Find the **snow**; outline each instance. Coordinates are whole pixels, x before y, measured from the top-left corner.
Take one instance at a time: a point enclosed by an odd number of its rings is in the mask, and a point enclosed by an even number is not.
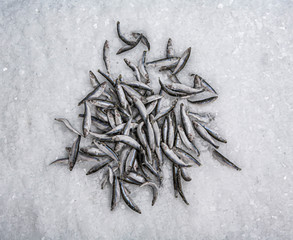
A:
[[[71,1],[2,1],[0,11],[0,42],[1,96],[0,109],[2,113],[0,132],[0,239],[196,239],[293,239],[293,208],[293,166],[292,162],[293,96],[292,70],[293,56],[292,1],[241,1],[237,0],[209,1],[166,1]],[[148,60],[163,57],[168,38],[172,37],[176,53],[181,54],[188,47],[193,47],[187,67],[178,75],[188,85],[188,72],[197,73],[208,81],[219,93],[219,100],[207,106],[195,107],[194,110],[216,113],[215,127],[227,138],[229,144],[220,146],[221,152],[243,169],[239,172],[224,166],[214,159],[205,146],[201,159],[203,166],[190,169],[193,182],[183,182],[183,188],[190,205],[186,206],[181,199],[174,199],[169,164],[164,167],[165,180],[156,204],[151,206],[151,195],[148,188],[133,188],[131,195],[142,211],[141,215],[134,213],[121,201],[115,211],[110,211],[110,187],[100,190],[101,174],[84,176],[89,164],[78,164],[71,173],[63,165],[47,166],[52,160],[65,155],[65,147],[71,145],[75,136],[61,124],[54,121],[55,116],[68,118],[74,126],[81,127],[81,121],[77,116],[82,110],[76,104],[91,88],[87,71],[105,70],[102,60],[102,49],[105,39],[109,40],[113,74],[122,73],[126,78],[131,76],[131,72],[125,65],[122,58],[126,57],[134,62],[140,58],[144,47],[140,45],[132,51],[118,56],[114,55],[123,44],[117,37],[115,23],[121,21],[121,31],[126,32],[141,30],[145,32],[151,44],[151,50],[147,55]],[[152,81],[154,88],[158,89],[157,79],[153,76]]]

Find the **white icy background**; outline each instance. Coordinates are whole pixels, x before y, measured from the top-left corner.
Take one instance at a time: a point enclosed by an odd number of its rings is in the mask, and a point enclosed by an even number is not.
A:
[[[0,24],[1,117],[0,154],[0,239],[206,239],[293,239],[293,213],[292,172],[293,84],[292,80],[293,38],[293,1],[169,1],[82,1],[52,1],[0,1]],[[116,57],[115,53],[122,45],[116,34],[116,20],[121,20],[121,31],[142,30],[146,32],[151,44],[151,51],[148,55],[148,60],[164,56],[167,39],[172,37],[177,54],[181,54],[187,47],[192,46],[192,53],[186,69],[178,76],[187,83],[189,78],[183,77],[190,72],[195,72],[207,79],[219,93],[219,99],[212,104],[197,109],[217,113],[215,125],[228,140],[228,144],[221,146],[220,150],[243,169],[240,173],[222,165],[211,157],[208,151],[201,155],[202,167],[190,170],[193,180],[183,185],[185,193],[190,205],[186,206],[180,199],[174,199],[170,175],[169,164],[164,168],[165,180],[157,203],[151,208],[151,194],[148,188],[133,190],[132,196],[142,211],[141,215],[134,213],[122,201],[114,212],[110,212],[110,189],[100,190],[100,175],[85,176],[88,164],[77,164],[72,173],[64,166],[47,166],[52,160],[65,155],[64,147],[71,145],[76,136],[52,119],[56,117],[66,117],[76,126],[80,127],[81,121],[76,115],[83,109],[77,107],[77,103],[91,88],[88,77],[88,70],[104,69],[102,58],[102,45],[107,38],[110,42],[114,72],[131,76],[131,72],[121,60],[125,57],[137,60],[144,48],[142,44],[132,52]]]

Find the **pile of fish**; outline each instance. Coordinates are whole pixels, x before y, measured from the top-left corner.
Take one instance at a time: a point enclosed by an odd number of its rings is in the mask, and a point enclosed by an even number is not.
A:
[[[77,105],[84,105],[84,113],[78,116],[83,119],[82,132],[75,129],[67,119],[63,118],[54,119],[61,122],[70,130],[77,135],[71,147],[67,147],[68,156],[56,160],[51,163],[67,163],[71,172],[78,161],[90,161],[95,162],[85,175],[89,175],[103,170],[103,177],[101,185],[102,189],[108,184],[112,187],[111,211],[116,207],[121,198],[134,211],[142,213],[131,197],[131,193],[127,187],[129,183],[142,187],[149,187],[153,193],[152,205],[155,204],[163,178],[162,165],[168,160],[172,165],[172,172],[175,197],[180,196],[186,204],[189,204],[183,192],[182,181],[192,181],[188,173],[188,168],[201,165],[199,160],[200,152],[197,146],[199,137],[209,144],[214,157],[223,163],[237,170],[242,170],[217,151],[219,144],[228,142],[216,132],[208,127],[208,123],[214,120],[214,116],[210,113],[200,113],[192,110],[192,105],[207,104],[217,99],[218,94],[203,78],[195,74],[188,74],[192,81],[192,87],[181,83],[177,76],[184,68],[191,54],[191,48],[187,48],[180,57],[175,55],[172,40],[167,41],[166,54],[163,58],[152,61],[147,61],[147,51],[143,51],[141,58],[136,65],[125,58],[125,63],[133,72],[134,80],[123,79],[121,75],[114,78],[110,70],[109,45],[107,40],[104,45],[103,55],[106,71],[97,70],[106,81],[100,82],[93,72],[89,71],[89,76],[93,89]],[[117,54],[121,54],[131,50],[141,43],[150,51],[150,44],[147,38],[143,33],[133,32],[130,38],[125,37],[120,30],[120,23],[117,21],[117,28],[118,36],[125,45],[118,50]],[[165,72],[168,77],[168,83],[158,80],[161,88],[157,95],[149,85],[150,79],[148,68],[154,68],[161,72]],[[81,138],[90,138],[91,144],[87,146],[81,146]],[[203,98],[197,98],[203,93],[209,93]]]

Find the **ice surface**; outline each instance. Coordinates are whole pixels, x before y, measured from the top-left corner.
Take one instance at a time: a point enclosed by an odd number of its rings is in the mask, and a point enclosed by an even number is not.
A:
[[[260,1],[221,0],[217,1],[92,1],[0,1],[0,50],[1,91],[0,180],[0,239],[293,239],[293,161],[292,135],[293,123],[293,34],[293,1],[264,0]],[[121,23],[121,31],[144,30],[151,44],[151,50],[146,57],[153,59],[164,56],[166,43],[170,36],[173,40],[176,52],[181,53],[188,47],[192,47],[191,58],[180,76],[186,84],[191,79],[183,76],[191,72],[197,73],[208,81],[219,92],[219,99],[209,106],[197,107],[195,109],[217,113],[215,125],[228,140],[228,144],[221,147],[221,151],[244,170],[239,172],[224,166],[212,158],[207,150],[201,158],[203,166],[191,169],[192,182],[184,183],[183,187],[190,205],[186,206],[181,200],[173,197],[171,179],[166,177],[156,205],[151,207],[151,195],[148,188],[134,189],[131,194],[142,211],[142,216],[133,212],[121,202],[114,212],[110,212],[110,189],[100,190],[101,175],[85,176],[86,164],[78,164],[72,172],[62,166],[47,166],[52,160],[65,155],[64,147],[71,144],[75,137],[53,118],[66,116],[75,126],[80,127],[81,122],[76,115],[83,110],[77,107],[77,103],[91,88],[87,71],[105,70],[102,60],[102,49],[105,39],[109,40],[114,75],[122,72],[125,76],[132,76],[123,61],[124,56],[136,62],[144,49],[142,45],[130,52],[115,57],[115,53],[122,45],[116,35],[115,24],[118,19]],[[166,165],[164,171],[167,177],[170,166]],[[153,78],[154,88],[159,86]]]

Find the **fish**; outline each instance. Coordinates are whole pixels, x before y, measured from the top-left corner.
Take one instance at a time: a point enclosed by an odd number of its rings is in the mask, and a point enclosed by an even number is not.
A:
[[[100,85],[100,83],[95,75],[92,71],[89,71],[89,76],[92,87],[95,88]]]
[[[129,82],[125,82],[125,84],[133,88],[137,88],[139,89],[148,91],[153,92],[153,89],[149,86],[146,84],[142,82],[136,81],[127,81]]]
[[[106,115],[107,115],[108,122],[112,129],[116,127],[116,124],[114,115],[110,109],[106,111]]]
[[[192,122],[187,114],[185,106],[183,103],[181,103],[180,108],[181,117],[181,121],[183,125],[183,127],[185,131],[185,133],[188,139],[195,147],[196,144],[196,140],[195,142],[196,136],[196,134],[194,129],[193,126]],[[199,150],[198,153],[196,154],[199,154]],[[182,137],[181,139],[183,139]],[[181,138],[181,135],[180,136]]]
[[[201,166],[201,163],[195,158],[190,154],[182,149],[178,147],[174,147],[173,150],[177,156],[178,156],[183,160],[188,161],[186,162],[191,161],[195,163],[199,166]]]
[[[137,46],[141,39],[141,35],[134,43],[133,45],[126,45],[120,48],[116,54],[117,55],[121,54],[122,53],[130,50]]]
[[[139,60],[138,67],[140,73],[147,82],[148,84],[149,80],[149,75],[146,69],[145,63],[146,55],[147,52],[145,51],[143,51],[142,58]]]
[[[160,147],[161,138],[161,134],[159,126],[157,122],[158,121],[154,121],[154,117],[151,113],[150,117],[150,121],[151,121],[154,133],[155,140],[156,146],[156,147]]]
[[[141,100],[134,96],[132,96],[132,97],[134,104],[138,110],[142,118],[145,123],[147,122],[147,111],[145,106],[142,102]]]
[[[158,195],[158,186],[153,182],[147,182],[143,183],[140,187],[149,186],[152,188],[153,193],[152,206],[154,205],[157,199]]]
[[[186,181],[191,181],[192,179],[188,174],[186,170],[186,168],[181,168],[181,172],[179,173],[181,173],[181,177]]]
[[[204,88],[209,91],[217,95],[218,94],[203,78],[196,74],[190,74],[190,76],[194,77],[194,88]]]
[[[180,60],[180,58],[178,57],[172,57],[170,58],[166,58],[155,60],[150,62],[146,62],[146,66],[159,67],[165,66],[168,65],[178,64]]]
[[[149,52],[150,50],[150,44],[147,38],[144,34],[140,33],[136,33],[134,32],[132,33],[133,37],[138,38],[140,35],[141,37],[141,42],[146,46],[147,46]]]
[[[218,151],[215,149],[213,149],[213,155],[219,160],[225,164],[229,166],[230,166],[238,171],[241,171],[241,168],[240,168],[230,161],[225,157]]]
[[[151,123],[149,119],[149,118],[148,116],[146,123],[147,130],[148,142],[150,147],[153,152],[154,152],[155,148],[155,137],[153,128]]]
[[[104,81],[103,83],[99,85],[84,98],[78,103],[78,107],[79,106],[85,102],[85,101],[92,100],[97,100],[102,94],[104,92],[107,85],[106,81],[105,83]]]
[[[120,23],[121,22],[117,21],[117,30],[118,36],[122,41],[128,45],[129,45],[131,46],[136,44],[136,41],[132,41],[125,38],[121,33],[120,27]]]
[[[90,131],[89,134],[94,137],[95,137],[96,140],[101,141],[112,141],[112,137],[106,134],[101,134],[94,132]]]
[[[99,69],[98,68],[98,73],[100,73],[114,88],[115,86],[115,82],[114,81],[111,77],[111,76],[106,74]]]
[[[141,210],[139,208],[133,201],[126,191],[124,186],[121,180],[119,181],[121,192],[121,194],[124,201],[127,205],[129,207],[134,211],[140,214],[141,214]]]
[[[164,120],[162,128],[162,138],[163,142],[167,144],[168,142],[168,120],[167,116]]]
[[[214,101],[219,97],[217,96],[214,96],[210,97],[202,99],[197,100],[187,99],[187,101],[193,104],[204,104],[209,103]]]
[[[117,205],[120,200],[121,195],[120,190],[121,192],[120,187],[119,181],[117,177],[118,176],[114,176],[114,179],[112,187],[112,194],[111,207],[111,211],[113,211]]]
[[[168,95],[176,97],[185,97],[189,95],[189,94],[182,92],[177,92],[170,89],[162,83],[160,79],[159,78],[159,82],[161,86],[162,90],[164,90]]]
[[[79,151],[79,147],[81,138],[81,135],[78,135],[77,139],[74,142],[71,148],[71,150],[69,154],[69,158],[68,162],[69,164],[69,170],[72,171],[76,162],[78,155]]]
[[[181,140],[182,142],[185,146],[186,147],[190,150],[196,152],[197,156],[200,156],[200,152],[197,147],[193,144],[194,143],[190,141],[186,135],[184,130],[182,126],[181,125],[177,125],[177,129]]]
[[[176,127],[175,117],[173,115],[171,116],[172,111],[168,116],[167,118],[168,120],[168,133],[167,142],[170,149],[172,149],[173,148],[176,136],[176,130],[175,125]]]
[[[83,133],[84,137],[87,137],[90,131],[91,125],[91,110],[89,105],[87,101],[85,101],[84,104],[84,111],[83,128]]]
[[[176,175],[178,187],[178,192],[179,194],[182,198],[184,202],[188,205],[189,205],[189,204],[184,194],[182,189],[181,178],[181,168],[178,168],[177,174]]]
[[[110,68],[109,53],[109,42],[106,40],[104,44],[103,51],[103,60],[108,74],[110,74]]]
[[[120,81],[116,80],[116,90],[119,102],[122,108],[125,109],[127,108],[128,104],[124,91],[120,83]]]
[[[136,149],[132,148],[130,151],[130,152],[127,157],[125,165],[125,172],[127,173],[133,168],[133,164],[136,159],[137,151]]]
[[[208,123],[214,120],[215,118],[215,116],[213,114],[209,113],[194,113],[196,112],[187,111],[187,114],[191,117],[198,122],[204,123]]]
[[[201,137],[201,138],[209,143],[216,148],[220,148],[219,147],[214,141],[212,138],[207,132],[204,127],[195,121],[192,121],[194,127],[197,132]]]
[[[200,123],[199,123],[208,133],[208,134],[218,141],[225,143],[227,143],[227,140],[222,137],[216,132],[213,130],[212,130],[209,128]]]
[[[96,118],[97,118],[102,121],[108,123],[108,119],[106,113],[103,112],[100,108],[96,107],[95,110],[96,110],[95,112]]]
[[[129,119],[125,125],[122,132],[122,135],[129,136],[131,128],[132,118],[129,118]],[[122,143],[118,143],[115,148],[115,152],[116,150],[117,152],[121,150],[124,144]]]
[[[196,89],[180,83],[172,83],[164,85],[169,89],[173,90],[171,91],[179,92],[187,94],[196,94],[200,93],[204,91],[203,89]]]
[[[172,101],[170,105],[166,107],[161,109],[159,112],[160,113],[157,113],[153,120],[156,121],[160,119],[161,117],[165,116],[171,112],[175,107],[178,101],[178,99],[174,99],[176,100]]]
[[[108,165],[112,160],[113,159],[107,159],[107,160],[100,162],[95,165],[87,171],[86,175],[89,175],[94,173],[98,171]]]
[[[97,148],[98,148],[103,152],[107,154],[110,158],[116,161],[117,164],[119,161],[119,159],[115,152],[107,145],[99,141],[95,141],[95,139],[93,142]]]
[[[173,182],[174,194],[175,198],[178,198],[178,189],[177,174],[178,169],[176,165],[176,164],[173,163],[172,166],[172,170]]]
[[[130,61],[125,58],[124,57],[124,61],[128,67],[132,70],[137,81],[141,82],[141,80],[140,73],[138,67],[134,64],[130,62]]]
[[[175,75],[179,73],[185,66],[190,56],[191,51],[191,47],[189,47],[182,55],[177,65],[172,73],[172,75]]]
[[[123,123],[123,122],[120,112],[119,113],[118,109],[114,109],[115,126],[116,125],[117,126]]]
[[[78,135],[82,135],[79,131],[75,129],[67,119],[63,118],[55,118],[56,121],[64,123],[65,126],[74,133]]]
[[[123,130],[126,124],[127,123],[123,123],[117,126],[111,130],[105,133],[108,135],[111,135],[121,133]],[[136,123],[131,123],[131,124],[130,128],[133,129],[134,129],[139,125]]]
[[[114,103],[106,100],[95,99],[97,100],[89,100],[89,104],[90,103],[100,108],[107,109],[113,109],[117,106]]]
[[[108,131],[110,130],[110,126],[109,124],[104,122],[93,116],[91,116],[91,123],[97,127],[99,129],[103,131]],[[83,114],[79,114],[79,118],[80,117],[84,118],[86,116]]]
[[[141,150],[142,147],[141,146],[136,140],[129,136],[121,135],[114,135],[116,136],[112,137],[112,141],[117,142],[121,142],[126,144],[138,150]]]
[[[100,157],[107,156],[106,154],[99,149],[95,147],[91,146],[89,147],[84,147],[80,148],[80,151],[90,155],[93,156]]]
[[[171,38],[169,38],[167,43],[166,52],[166,57],[169,58],[174,57],[175,55],[174,49],[173,46],[173,42]]]
[[[187,164],[180,159],[173,151],[173,150],[168,147],[164,142],[161,142],[161,147],[164,153],[167,157],[170,160],[175,164],[181,167],[191,167],[191,165]]]

